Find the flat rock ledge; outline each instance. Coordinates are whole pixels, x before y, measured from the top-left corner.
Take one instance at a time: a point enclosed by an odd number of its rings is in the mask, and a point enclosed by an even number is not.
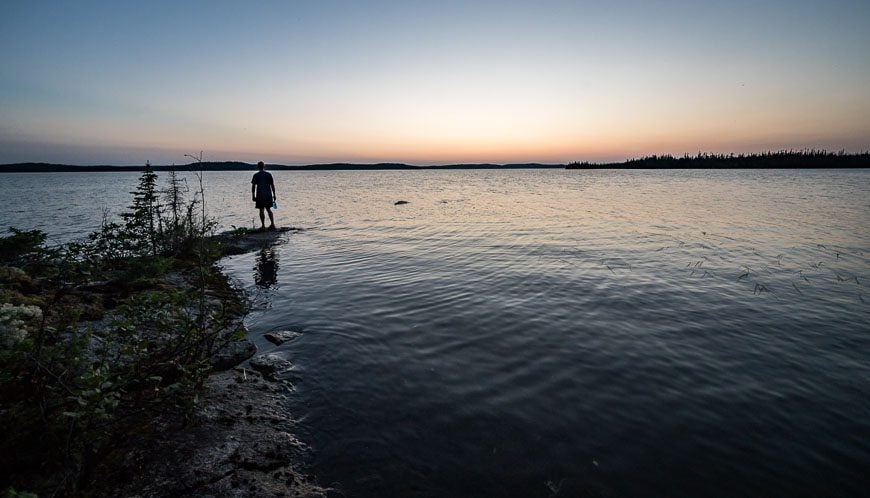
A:
[[[123,461],[111,466],[114,475],[108,476],[108,481],[125,485],[108,490],[96,490],[95,496],[129,496],[152,497],[181,496],[206,497],[316,497],[341,496],[340,492],[318,486],[312,477],[306,475],[300,463],[306,458],[307,447],[292,435],[293,423],[283,406],[291,388],[280,382],[271,382],[251,370],[237,368],[212,375],[205,386],[206,402],[196,410],[191,428],[172,427],[169,421],[158,419],[152,433],[142,436],[145,444],[129,444],[133,449],[125,453]]]
[[[242,228],[231,231],[223,232],[214,236],[214,238],[224,245],[224,254],[229,255],[242,254],[267,248],[275,245],[281,241],[281,237],[287,233],[304,231],[306,229],[295,227],[280,227],[273,230],[262,231],[255,229],[248,229]]]

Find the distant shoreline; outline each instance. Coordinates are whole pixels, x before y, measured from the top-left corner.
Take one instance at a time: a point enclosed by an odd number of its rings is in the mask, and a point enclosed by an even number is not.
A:
[[[574,162],[566,165],[566,169],[763,169],[825,169],[866,168],[870,167],[870,152],[855,153],[835,152],[810,149],[799,151],[782,151],[753,154],[722,154],[700,153],[694,156],[686,155],[679,157],[668,155],[653,155],[617,163],[604,164],[584,162]]]
[[[267,169],[274,171],[342,171],[404,170],[466,170],[470,169],[489,170],[524,169],[817,169],[870,168],[870,152],[851,153],[809,150],[805,151],[783,151],[758,154],[699,154],[695,156],[676,157],[669,155],[655,155],[618,162],[605,163],[575,162],[564,164],[524,163],[495,164],[491,163],[472,163],[437,165],[413,165],[402,163],[373,163],[369,164],[339,163],[296,165],[268,164]],[[41,172],[141,172],[145,166],[91,165],[82,166],[62,164],[29,162],[0,165],[0,173]],[[256,169],[256,165],[237,161],[223,161],[182,164],[184,165],[151,165],[153,171],[251,171]]]
[[[401,163],[378,163],[372,164],[331,163],[327,164],[295,165],[268,164],[266,169],[274,171],[362,171],[379,170],[470,169],[560,169],[566,168],[566,164],[546,164],[534,163],[512,164],[457,164],[426,166],[420,166]],[[83,166],[47,163],[17,163],[0,165],[0,173],[27,172],[141,172],[145,166],[91,165]],[[150,165],[154,171],[256,171],[256,165],[242,162],[227,161],[225,162],[214,162],[192,163],[180,165]]]

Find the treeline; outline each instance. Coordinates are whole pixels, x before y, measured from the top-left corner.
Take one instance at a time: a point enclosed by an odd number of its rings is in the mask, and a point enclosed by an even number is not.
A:
[[[843,150],[834,152],[821,149],[806,149],[797,151],[793,150],[747,154],[731,154],[699,153],[693,156],[687,154],[681,157],[670,155],[652,155],[629,160],[619,163],[605,163],[573,162],[567,165],[565,169],[733,169],[781,169],[804,168],[863,168],[870,167],[870,152],[854,153],[847,153]]]
[[[336,163],[301,165],[268,164],[267,169],[275,171],[334,171],[413,170],[431,169],[442,170],[475,169],[500,170],[509,169],[538,169],[557,168],[578,169],[727,169],[754,168],[870,168],[870,152],[847,153],[843,150],[834,152],[825,150],[806,149],[746,154],[733,154],[699,153],[695,155],[686,154],[681,157],[670,155],[651,155],[619,162],[601,162],[577,161],[566,164],[522,163],[499,164],[489,163],[465,163],[421,166],[402,163],[376,163],[370,164]],[[141,166],[90,165],[85,166],[45,163],[17,163],[0,165],[0,173],[37,172],[140,172],[145,169]],[[215,171],[255,171],[257,165],[238,161],[223,161],[219,162],[198,162],[182,165],[155,165],[151,167],[154,172]]]

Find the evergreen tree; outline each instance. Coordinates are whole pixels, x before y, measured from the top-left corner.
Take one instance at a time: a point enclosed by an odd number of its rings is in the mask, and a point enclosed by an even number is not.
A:
[[[159,193],[157,187],[157,177],[148,161],[140,178],[139,183],[135,191],[131,192],[133,196],[133,203],[122,216],[125,222],[126,231],[130,238],[129,242],[133,252],[143,255],[150,254],[155,256],[159,254],[158,241],[162,226],[160,212]]]

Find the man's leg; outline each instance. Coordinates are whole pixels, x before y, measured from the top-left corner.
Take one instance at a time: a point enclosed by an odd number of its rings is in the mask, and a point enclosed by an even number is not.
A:
[[[265,228],[265,219],[264,208],[260,207],[262,208],[259,208],[259,215],[261,222],[261,228]]]
[[[268,214],[270,221],[270,228],[274,229],[275,227],[274,221],[274,217],[270,207],[267,207],[266,210]]]

